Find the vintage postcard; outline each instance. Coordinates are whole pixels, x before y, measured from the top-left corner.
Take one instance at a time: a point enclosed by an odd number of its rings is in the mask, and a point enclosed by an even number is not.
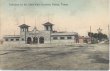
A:
[[[109,39],[110,33],[109,26],[108,13],[109,0],[0,0],[0,69],[3,70],[105,70],[105,71],[109,70]]]

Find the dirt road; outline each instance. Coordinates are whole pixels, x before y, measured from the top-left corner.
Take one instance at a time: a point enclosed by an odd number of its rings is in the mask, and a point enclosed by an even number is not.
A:
[[[69,46],[52,47],[44,47],[38,48],[40,47],[36,48],[38,47],[34,48],[33,47],[29,48],[31,47],[20,48],[16,47],[18,48],[9,48],[6,50],[5,48],[0,49],[0,68],[3,69],[26,70],[46,70],[44,69],[49,70],[80,70],[108,70],[109,66],[109,54],[108,50],[109,51],[108,47],[110,47],[106,44],[94,44],[92,45],[88,44],[90,45],[76,47],[71,45]]]

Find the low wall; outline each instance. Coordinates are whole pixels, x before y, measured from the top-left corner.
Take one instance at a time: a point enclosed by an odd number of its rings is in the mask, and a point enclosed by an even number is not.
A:
[[[51,43],[39,44],[29,44],[21,43],[13,42],[15,43],[10,42],[12,43],[7,43],[3,44],[3,47],[12,47],[10,48],[15,47],[19,47],[17,48],[24,47],[61,47],[59,46],[64,47],[69,45],[70,47],[70,45],[74,46],[78,46],[83,45],[85,44],[73,43],[64,43],[66,44],[62,43]]]

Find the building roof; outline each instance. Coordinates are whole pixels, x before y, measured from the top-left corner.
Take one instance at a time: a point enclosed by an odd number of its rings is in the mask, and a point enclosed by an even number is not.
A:
[[[42,25],[54,25],[52,23],[48,22],[47,22]]]
[[[32,31],[34,32],[38,31],[36,27],[34,27]]]
[[[20,35],[5,35],[4,38],[20,38]]]
[[[23,28],[24,28],[31,27],[25,24],[23,24],[18,27]]]
[[[90,39],[90,37],[86,36],[79,36],[79,39]]]
[[[69,36],[74,35],[78,35],[78,33],[74,32],[57,32],[50,34],[53,36]]]

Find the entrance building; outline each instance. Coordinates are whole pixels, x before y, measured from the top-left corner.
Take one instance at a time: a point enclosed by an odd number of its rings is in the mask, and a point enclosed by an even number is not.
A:
[[[7,42],[16,42],[28,44],[37,44],[52,43],[75,43],[76,41],[75,40],[79,37],[75,37],[78,36],[78,33],[74,32],[63,32],[59,31],[58,33],[58,31],[54,31],[53,28],[53,24],[49,22],[47,22],[43,24],[44,28],[44,30],[39,30],[35,27],[34,26],[33,30],[29,31],[29,27],[31,27],[25,24],[23,24],[19,26],[20,28],[20,35],[8,35],[4,36],[4,40]]]
[[[43,44],[44,42],[44,37],[39,37],[41,38],[35,37],[33,37],[33,41],[31,37],[28,37],[27,40],[27,44]]]

